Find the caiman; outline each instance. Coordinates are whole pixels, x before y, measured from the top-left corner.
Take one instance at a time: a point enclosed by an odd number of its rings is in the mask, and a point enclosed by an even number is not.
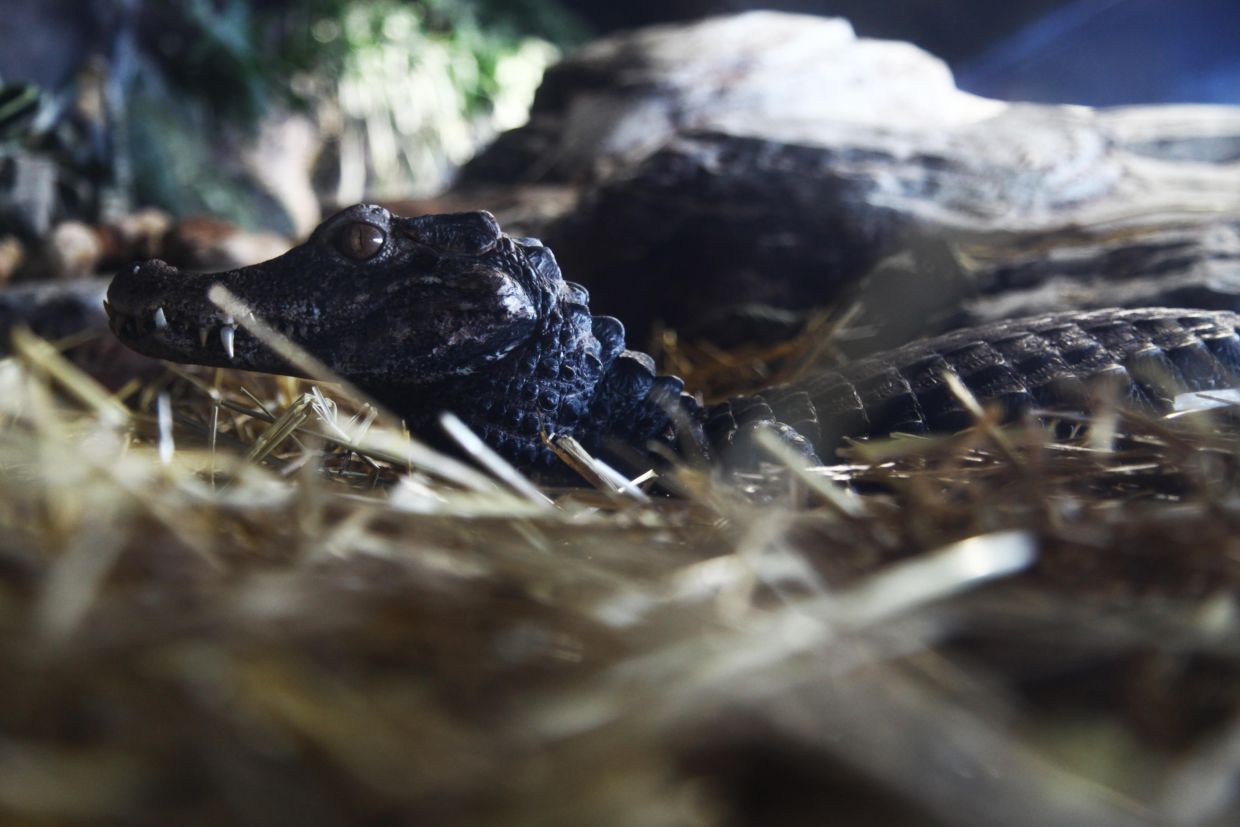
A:
[[[111,328],[126,345],[144,354],[173,361],[277,373],[293,372],[282,358],[207,298],[209,287],[221,283],[264,321],[405,419],[412,433],[440,444],[439,414],[452,410],[504,457],[531,471],[550,470],[559,463],[541,435],[570,434],[590,450],[608,455],[649,452],[657,442],[671,450],[691,450],[724,463],[752,462],[756,431],[769,427],[811,462],[831,455],[842,437],[958,430],[974,420],[946,378],[954,374],[982,404],[997,406],[1008,419],[1032,409],[1082,409],[1100,383],[1130,406],[1157,412],[1169,410],[1177,393],[1220,389],[1240,385],[1240,317],[1234,313],[1162,308],[1061,313],[995,323],[916,342],[805,379],[708,406],[701,405],[676,376],[658,376],[651,356],[628,348],[620,320],[591,314],[587,290],[563,278],[552,251],[535,239],[507,236],[487,211],[403,218],[373,205],[355,205],[322,223],[305,243],[270,261],[222,273],[190,274],[153,259],[121,271],[110,284],[107,307]]]

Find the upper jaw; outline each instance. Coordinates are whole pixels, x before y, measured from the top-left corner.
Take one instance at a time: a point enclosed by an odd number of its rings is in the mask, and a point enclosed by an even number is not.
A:
[[[121,271],[113,280],[104,303],[111,329],[123,343],[152,357],[227,365],[235,359],[244,334],[239,333],[235,319],[206,299],[206,291],[213,277],[184,273],[159,260],[152,260]]]
[[[104,305],[112,331],[127,345],[149,356],[179,360],[192,358],[196,361],[214,362],[216,357],[230,361],[235,358],[239,336],[235,320],[220,310],[208,315],[182,313],[157,304],[153,310],[129,311],[106,299]]]

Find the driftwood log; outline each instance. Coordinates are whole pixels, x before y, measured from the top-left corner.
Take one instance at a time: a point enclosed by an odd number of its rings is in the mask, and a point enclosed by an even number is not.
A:
[[[466,169],[463,188],[519,181],[574,182],[586,193],[581,202],[548,221],[543,233],[569,272],[590,286],[599,309],[629,318],[639,335],[657,321],[684,328],[750,303],[800,310],[844,299],[887,257],[948,243],[958,279],[944,284],[931,280],[942,268],[926,267],[928,305],[883,306],[880,289],[867,290],[869,315],[955,320],[1098,306],[1179,302],[1206,308],[1232,307],[1230,237],[1240,209],[1240,112],[1232,107],[1164,106],[1098,112],[1082,107],[1005,104],[962,93],[942,63],[908,44],[858,39],[844,21],[763,12],[641,30],[598,41],[548,72],[529,125],[507,134]],[[990,300],[1008,287],[1028,297]]]

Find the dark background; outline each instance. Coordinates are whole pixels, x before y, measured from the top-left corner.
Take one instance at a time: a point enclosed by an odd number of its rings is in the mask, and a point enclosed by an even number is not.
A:
[[[206,213],[296,236],[317,224],[318,206],[368,198],[425,197],[446,188],[459,164],[519,120],[488,122],[506,82],[498,67],[529,41],[542,41],[549,56],[526,74],[530,95],[548,61],[613,30],[762,8],[844,17],[863,36],[908,41],[949,62],[962,89],[999,100],[1100,105],[1240,102],[1240,0],[627,0],[17,0],[0,0],[0,228],[38,236],[60,219],[106,220],[139,206],[155,206],[179,216]],[[462,74],[439,68],[437,92],[412,101],[400,91],[425,88],[410,76],[378,72],[356,81],[360,54],[387,49],[370,67],[420,61],[428,44],[445,48],[455,57],[425,64],[443,68],[458,60],[475,68]],[[378,101],[366,113],[348,109],[346,86]],[[389,19],[413,17],[416,37],[386,32]],[[55,179],[41,177],[38,192],[14,184],[51,165]],[[445,99],[449,104],[410,127],[408,114]],[[345,24],[360,10],[371,22],[362,34]]]
[[[885,0],[647,0],[559,0],[557,4],[582,21],[585,37],[623,28],[757,8],[766,8],[847,17],[861,35],[912,41],[951,63],[963,87],[980,94],[1009,99],[1106,105],[1165,102],[1240,103],[1240,2],[1233,0]],[[159,10],[161,0],[0,0],[0,80],[30,80],[53,88],[71,74],[81,55],[107,38],[115,19],[127,9]],[[510,7],[515,19],[538,2],[492,3],[474,1],[483,8]],[[295,3],[266,0],[260,5],[296,7]],[[555,11],[558,0],[542,4]],[[226,12],[228,2],[216,2]],[[532,18],[531,26],[546,25]]]
[[[740,0],[631,0],[625,3],[565,0],[566,4],[598,31],[754,8],[765,8],[847,17],[860,35],[911,41],[951,63],[962,88],[987,96],[1012,100],[1077,103],[1097,106],[1179,102],[1240,103],[1240,2],[1229,0],[946,0],[782,0],[759,2]]]

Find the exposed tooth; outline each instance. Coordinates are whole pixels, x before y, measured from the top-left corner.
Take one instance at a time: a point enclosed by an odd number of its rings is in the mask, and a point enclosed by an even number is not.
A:
[[[111,315],[112,313],[112,309],[109,301],[105,297],[102,301],[102,305],[104,310],[106,314]]]
[[[131,271],[133,274],[137,274],[140,270],[140,265],[138,264],[134,264]]]
[[[234,326],[226,324],[220,328],[220,338],[226,352],[230,360],[234,358]]]
[[[156,329],[161,331],[167,329],[168,323],[164,310],[161,305],[154,313],[154,324]]]
[[[198,331],[198,336],[201,347],[205,348],[207,344],[209,334],[209,330],[202,326]]]

